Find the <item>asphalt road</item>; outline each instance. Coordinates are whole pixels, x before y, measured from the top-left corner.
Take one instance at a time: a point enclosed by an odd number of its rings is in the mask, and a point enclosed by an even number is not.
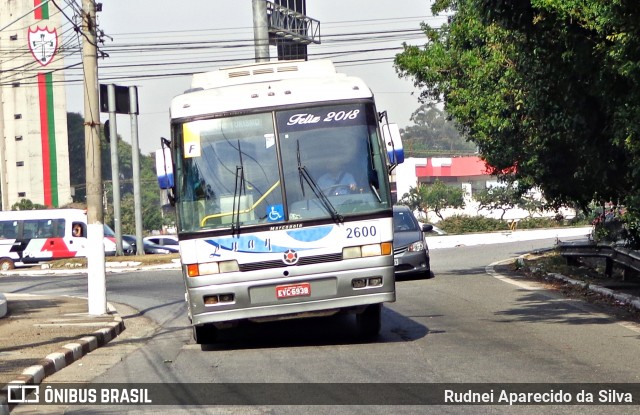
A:
[[[126,336],[99,353],[87,355],[80,362],[55,374],[46,382],[155,383],[175,384],[256,382],[261,383],[494,383],[500,385],[535,382],[544,383],[640,383],[640,329],[633,325],[623,324],[580,301],[568,299],[534,285],[515,285],[487,274],[486,268],[490,263],[526,252],[551,246],[555,239],[514,243],[432,250],[432,263],[436,279],[397,282],[397,302],[384,305],[382,334],[376,342],[362,343],[355,338],[355,320],[349,316],[260,324],[227,332],[219,343],[204,351],[192,341],[183,303],[181,275],[174,271],[108,275],[108,301],[133,307],[124,309]],[[69,407],[65,413],[217,413],[225,414],[374,413],[552,413],[585,414],[637,413],[636,406],[346,406],[245,406],[194,408],[186,403],[177,407]],[[2,279],[4,292],[18,292],[82,295],[86,292],[85,276]],[[27,413],[30,407],[20,405],[14,413]],[[61,408],[37,408],[58,414]]]

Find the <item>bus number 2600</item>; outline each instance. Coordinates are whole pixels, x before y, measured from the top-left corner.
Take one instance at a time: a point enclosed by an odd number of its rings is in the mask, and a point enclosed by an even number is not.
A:
[[[352,238],[356,238],[372,236],[376,235],[377,231],[375,226],[366,226],[362,227],[346,228],[347,234],[348,239]]]

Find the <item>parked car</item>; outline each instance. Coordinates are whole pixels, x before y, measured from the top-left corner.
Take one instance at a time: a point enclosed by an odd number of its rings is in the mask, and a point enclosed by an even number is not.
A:
[[[393,207],[394,243],[394,268],[396,277],[409,277],[434,278],[430,265],[429,249],[424,234],[432,231],[433,227],[431,224],[420,224],[415,217],[409,207],[399,205]]]
[[[156,235],[152,236],[148,236],[142,239],[156,245],[165,246],[170,246],[176,248],[179,246],[178,239],[177,235]]]
[[[108,225],[104,224],[105,250],[105,256],[115,256],[116,252],[116,244],[115,233]],[[123,255],[134,255],[134,249],[123,237],[122,243]]]
[[[137,240],[135,235],[122,235],[123,243],[123,245],[126,241],[131,247],[131,254],[134,255],[137,253]]]
[[[143,239],[143,243],[145,254],[160,254],[179,253],[179,249],[178,246],[166,245],[157,245]]]
[[[153,243],[145,238],[143,238],[143,245],[145,254],[161,254],[178,253],[180,248],[176,245],[160,245]],[[126,240],[132,247],[134,253],[137,252],[137,241],[135,235],[123,235],[123,240]]]

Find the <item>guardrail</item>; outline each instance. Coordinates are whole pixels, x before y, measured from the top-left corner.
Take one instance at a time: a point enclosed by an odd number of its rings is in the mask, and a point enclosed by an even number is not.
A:
[[[624,268],[625,278],[629,269],[640,273],[640,252],[613,245],[603,244],[598,244],[594,242],[562,242],[558,244],[561,255],[567,260],[568,265],[577,265],[579,257],[598,257],[606,259],[605,270],[605,275],[610,278],[613,273],[614,265],[618,265]]]

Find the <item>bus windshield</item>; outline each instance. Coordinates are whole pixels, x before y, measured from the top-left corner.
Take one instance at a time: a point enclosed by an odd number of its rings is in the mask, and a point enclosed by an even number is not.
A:
[[[205,119],[174,124],[174,135],[177,139],[176,158],[177,181],[176,196],[180,232],[190,232],[208,229],[236,227],[294,221],[321,220],[344,221],[351,215],[373,213],[389,208],[387,168],[383,164],[381,141],[377,134],[377,121],[372,103],[352,103],[306,107],[245,115]]]

